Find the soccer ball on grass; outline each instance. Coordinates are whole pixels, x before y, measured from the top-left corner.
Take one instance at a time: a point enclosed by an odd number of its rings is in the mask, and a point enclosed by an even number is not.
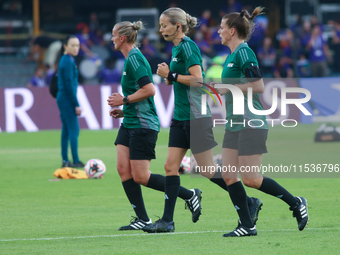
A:
[[[106,167],[104,163],[99,159],[90,159],[86,164],[84,168],[85,172],[89,178],[101,178],[104,174],[106,171]]]

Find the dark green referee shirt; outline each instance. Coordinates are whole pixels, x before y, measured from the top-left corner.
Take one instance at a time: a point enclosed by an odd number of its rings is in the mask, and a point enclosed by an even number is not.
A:
[[[206,93],[203,90],[197,87],[192,87],[182,84],[178,82],[173,82],[175,102],[174,119],[181,121],[196,119],[204,117],[211,117],[211,111],[207,103],[207,114],[202,116],[201,109],[201,95]],[[172,48],[172,58],[170,64],[170,71],[183,75],[190,75],[189,68],[194,65],[198,65],[201,67],[203,79],[205,75],[202,64],[202,59],[199,48],[197,46],[189,37],[184,37],[178,45]]]
[[[156,131],[160,131],[160,126],[154,102],[154,98],[153,96],[149,98],[142,101],[123,106],[124,118],[122,123],[125,128],[140,128],[151,129]],[[138,82],[139,79],[148,75],[150,79],[153,82],[152,74],[150,66],[148,62],[139,50],[138,48],[133,48],[129,53],[125,61],[124,66],[123,73],[121,81],[122,91],[125,97],[134,93],[140,89]]]
[[[250,65],[258,66],[258,62],[254,53],[247,43],[241,43],[235,50],[233,53],[229,54],[225,62],[224,67],[222,73],[222,84],[242,84],[249,83],[245,76],[245,71]],[[247,94],[244,94],[244,115],[233,115],[233,99],[232,94],[233,93],[229,92],[225,95],[227,116],[226,119],[228,122],[226,125],[226,129],[232,132],[238,131],[244,129],[248,129],[255,128],[248,125],[248,121],[251,120],[251,126],[260,126],[262,127],[255,127],[258,129],[268,129],[267,121],[266,120],[266,116],[262,115],[256,115],[249,111],[248,103]],[[253,102],[253,107],[258,110],[263,110],[263,107],[260,101],[260,94],[253,94],[252,98]],[[231,128],[231,122],[243,123],[245,120],[245,126],[242,124],[234,124]],[[259,120],[262,120],[264,124],[262,125],[262,122]]]

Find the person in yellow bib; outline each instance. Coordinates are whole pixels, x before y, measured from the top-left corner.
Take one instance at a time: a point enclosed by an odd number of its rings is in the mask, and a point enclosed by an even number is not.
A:
[[[237,115],[233,113],[233,97],[228,88],[219,88],[219,94],[225,94],[225,98],[227,114],[227,121],[223,143],[223,165],[234,167],[239,170],[246,167],[260,166],[262,159],[262,154],[267,152],[266,144],[268,129],[265,115],[255,115],[249,110],[247,100],[247,91],[248,87],[252,88],[252,94],[253,107],[258,110],[263,110],[259,94],[264,92],[264,84],[257,60],[253,51],[245,41],[249,40],[255,24],[253,21],[256,16],[262,13],[263,7],[257,7],[253,12],[251,17],[248,12],[244,10],[240,13],[235,12],[225,15],[222,19],[218,33],[220,34],[222,44],[229,47],[231,52],[226,59],[221,77],[223,83],[236,86],[244,93],[244,115]],[[239,171],[243,182],[248,187],[257,189],[265,193],[276,197],[288,204],[293,212],[293,216],[297,219],[298,227],[301,232],[308,222],[307,201],[304,197],[295,197],[271,178],[264,177],[257,172],[253,172]],[[248,207],[246,192],[239,178],[239,172],[227,171],[223,173],[224,180],[227,184],[231,200],[235,207],[240,218],[239,225],[235,230],[223,235],[225,237],[230,237],[253,236],[257,234],[256,226],[251,219]],[[262,123],[262,125],[255,124],[249,125],[249,120],[253,120]]]

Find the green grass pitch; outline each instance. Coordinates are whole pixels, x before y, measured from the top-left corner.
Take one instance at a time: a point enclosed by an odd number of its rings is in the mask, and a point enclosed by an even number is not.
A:
[[[295,175],[274,179],[295,195],[303,196],[308,200],[310,221],[303,232],[298,231],[296,222],[286,204],[276,198],[246,187],[247,195],[259,197],[264,203],[257,225],[258,237],[223,238],[222,234],[233,230],[237,223],[237,214],[227,193],[222,191],[218,186],[203,178],[193,178],[189,175],[181,176],[181,184],[188,188],[199,188],[203,191],[202,214],[199,221],[193,225],[190,212],[184,209],[184,202],[178,198],[174,217],[176,232],[171,234],[145,234],[141,231],[122,232],[118,231],[119,227],[128,223],[134,212],[125,195],[116,168],[116,150],[113,144],[118,130],[97,131],[81,130],[79,141],[80,160],[86,161],[91,158],[100,158],[106,163],[107,171],[103,179],[48,181],[54,178],[53,173],[61,164],[59,141],[61,131],[43,131],[35,133],[0,133],[0,254],[236,254],[339,254],[340,246],[339,238],[340,230],[340,205],[339,201],[340,187],[340,173],[333,174],[331,178],[289,178]],[[267,145],[270,153],[263,155],[263,164],[279,165],[330,164],[340,164],[339,150],[340,143],[313,143],[314,134],[319,125],[299,125],[294,128],[275,127],[270,129]],[[143,187],[144,199],[149,216],[154,220],[162,214],[164,203],[164,194]],[[156,149],[158,158],[151,163],[151,172],[164,174],[163,166],[167,153],[168,129],[161,129]],[[220,141],[222,133],[216,132],[216,138]]]

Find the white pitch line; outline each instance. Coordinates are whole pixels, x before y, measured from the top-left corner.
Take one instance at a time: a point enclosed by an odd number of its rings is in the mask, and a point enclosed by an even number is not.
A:
[[[159,233],[152,234],[144,233],[139,233],[137,234],[127,234],[107,235],[87,236],[69,237],[65,237],[43,238],[36,238],[14,239],[0,239],[0,242],[22,241],[38,241],[51,240],[72,239],[78,239],[99,238],[110,238],[119,237],[138,236],[142,236],[159,235]],[[190,234],[195,234],[216,233],[228,232],[225,230],[223,231],[204,231],[184,232],[162,233],[160,234],[165,235],[171,235]],[[297,231],[297,229],[277,229],[275,230],[259,230],[259,232],[273,232],[292,231]],[[340,228],[306,228],[305,231],[308,230],[340,230]]]

